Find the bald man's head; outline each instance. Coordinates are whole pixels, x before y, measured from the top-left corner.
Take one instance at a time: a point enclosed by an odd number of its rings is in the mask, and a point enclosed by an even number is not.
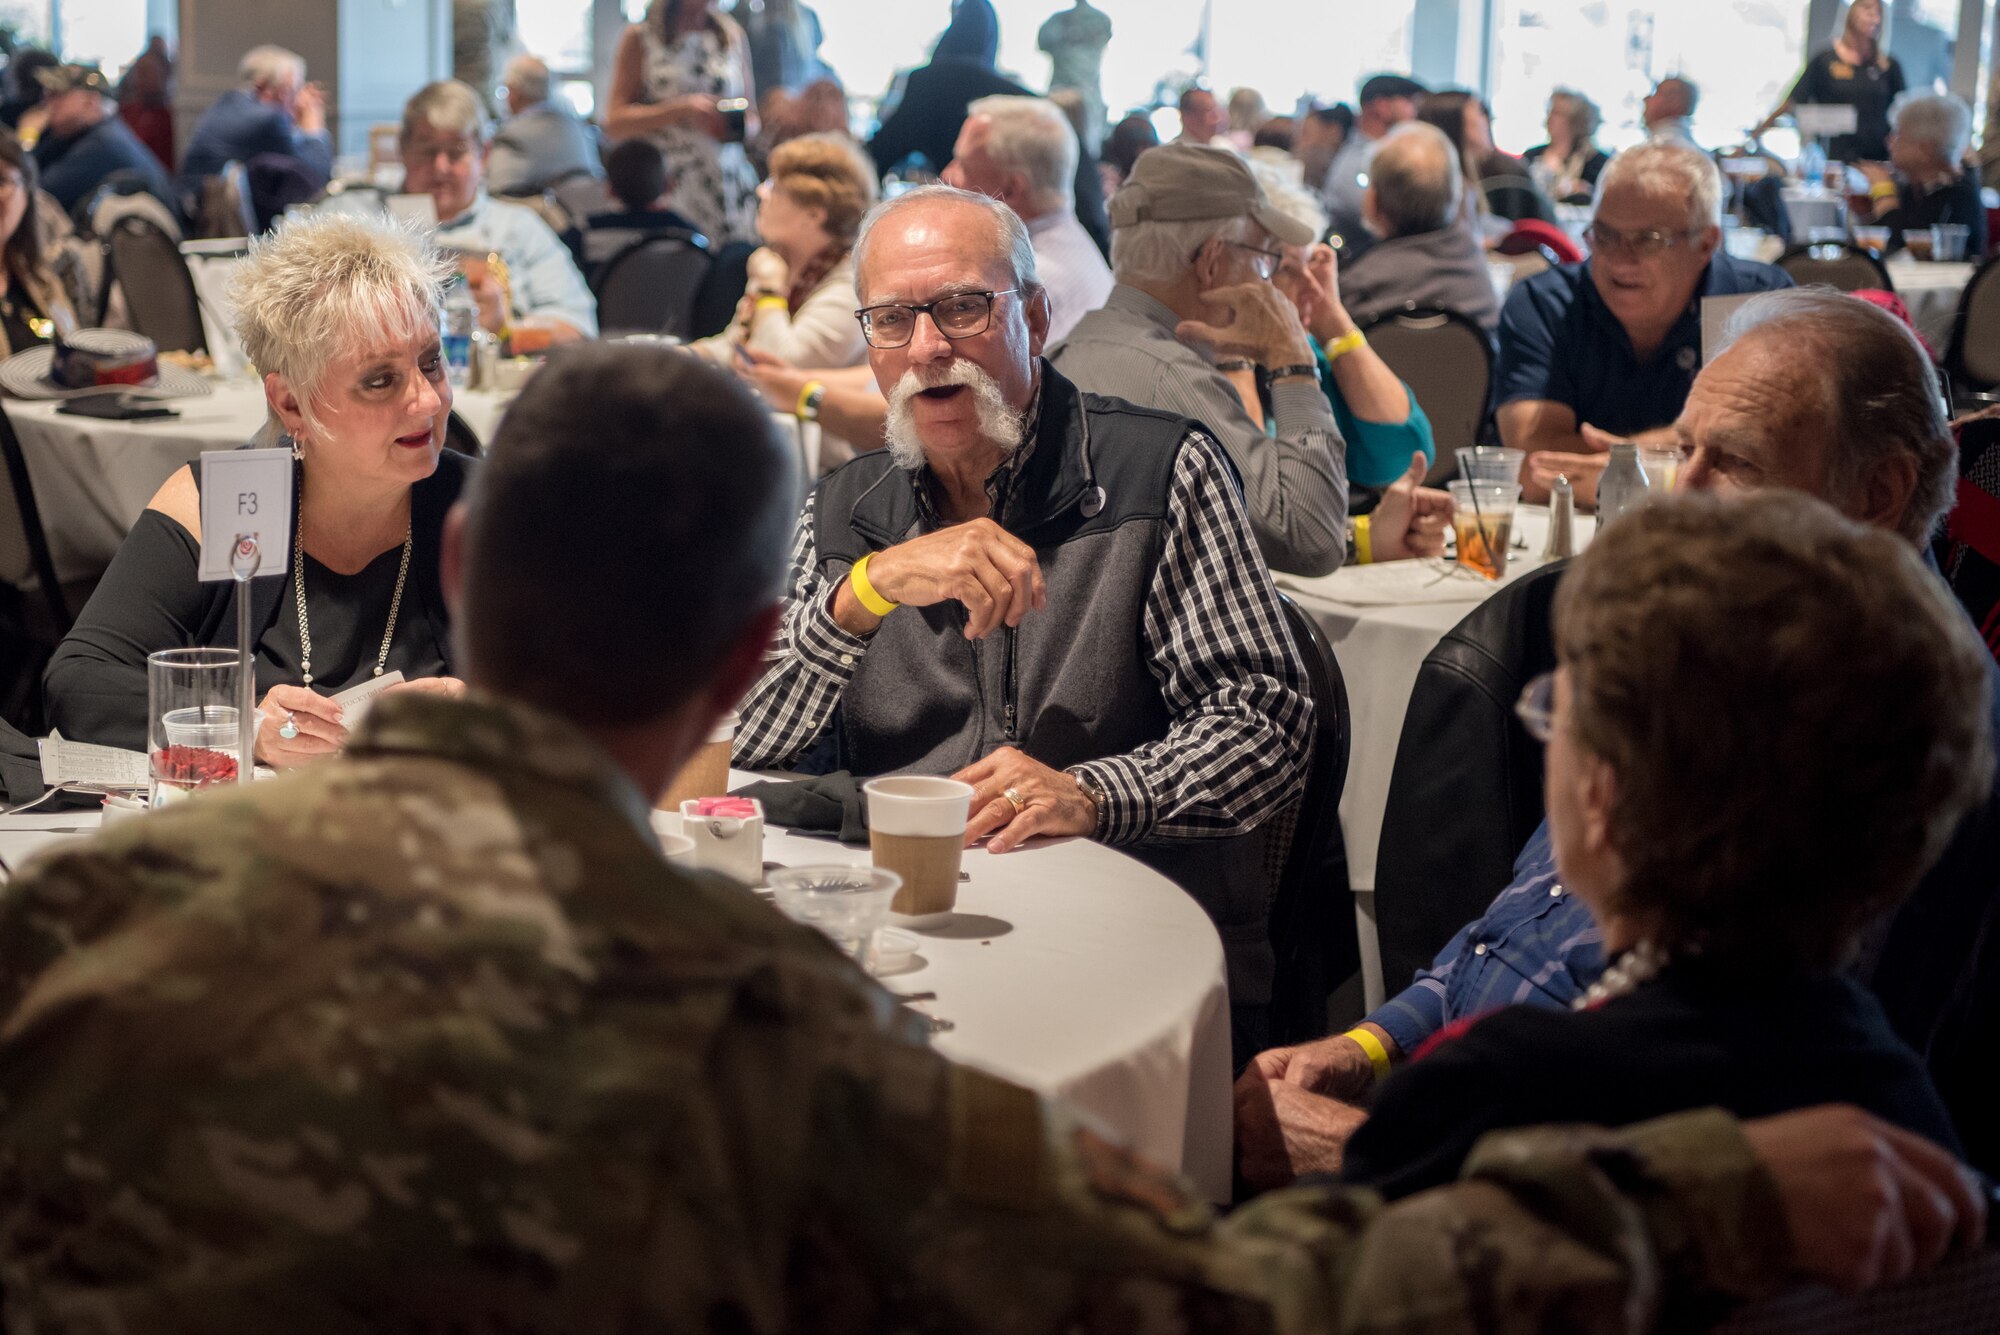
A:
[[[1418,121],[1399,126],[1380,142],[1370,164],[1369,210],[1371,226],[1387,239],[1442,230],[1455,222],[1461,206],[1464,184],[1457,152],[1446,135],[1435,126]]]

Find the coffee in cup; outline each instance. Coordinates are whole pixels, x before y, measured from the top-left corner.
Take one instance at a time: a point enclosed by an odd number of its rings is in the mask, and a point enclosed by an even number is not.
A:
[[[666,792],[658,804],[659,810],[679,812],[682,803],[702,798],[726,796],[729,784],[729,771],[734,735],[741,717],[732,711],[718,722],[704,745],[694,753],[670,782]]]
[[[960,781],[939,777],[898,776],[872,780],[864,784],[873,865],[897,873],[903,882],[891,903],[891,913],[910,919],[932,919],[954,909],[973,787]]]

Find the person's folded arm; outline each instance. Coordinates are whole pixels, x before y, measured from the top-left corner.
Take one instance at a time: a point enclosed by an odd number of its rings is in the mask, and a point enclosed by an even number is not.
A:
[[[826,284],[810,295],[793,314],[775,304],[753,311],[747,345],[794,367],[850,367],[864,359],[866,346],[859,325],[853,313],[859,302],[850,283]]]
[[[1199,430],[1182,441],[1169,498],[1166,537],[1141,620],[1146,652],[1173,721],[1163,739],[1079,766],[1104,791],[1097,837],[1112,844],[1150,837],[1228,837],[1251,830],[1302,791],[1308,763],[1313,705],[1304,692],[1301,666],[1269,576],[1249,533],[1240,499],[1216,443]]]
[[[779,767],[793,760],[822,734],[869,644],[869,638],[848,633],[834,619],[830,605],[839,583],[822,577],[814,538],[815,494],[806,501],[793,544],[784,618],[768,669],[739,706],[741,721],[734,743],[733,762],[743,768]]]
[[[527,215],[517,228],[511,227],[506,256],[510,266],[516,307],[528,318],[555,321],[567,325],[583,337],[596,337],[598,330],[596,302],[566,247],[545,222],[522,206]]]

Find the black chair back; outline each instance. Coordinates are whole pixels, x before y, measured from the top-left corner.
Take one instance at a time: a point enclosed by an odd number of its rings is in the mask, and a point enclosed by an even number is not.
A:
[[[1778,260],[1778,264],[1799,286],[1826,285],[1847,293],[1868,288],[1894,292],[1892,279],[1885,265],[1870,253],[1841,242],[1815,242],[1790,247]]]
[[[1393,997],[1465,925],[1481,915],[1496,894],[1511,882],[1515,857],[1543,818],[1543,749],[1516,720],[1513,708],[1525,683],[1554,666],[1553,601],[1566,562],[1555,562],[1528,573],[1499,590],[1444,637],[1420,666],[1397,746],[1377,853],[1374,902],[1385,989]]]
[[[1455,471],[1456,449],[1481,444],[1488,420],[1494,362],[1493,342],[1477,322],[1458,311],[1412,305],[1396,311],[1385,312],[1364,324],[1363,331],[1371,347],[1410,389],[1432,425],[1437,458],[1429,480],[1435,484]]]
[[[23,589],[32,580],[45,604],[55,640],[66,634],[72,622],[71,611],[55,573],[22,447],[4,408],[0,406],[0,583]]]
[[[1554,206],[1538,183],[1528,176],[1504,175],[1482,179],[1479,186],[1489,211],[1497,217],[1513,222],[1531,218],[1551,223],[1558,222]]]
[[[448,415],[443,445],[445,449],[476,458],[483,454],[483,445],[476,431],[453,409]]]
[[[1328,639],[1312,617],[1292,599],[1280,593],[1286,624],[1305,666],[1307,692],[1315,706],[1314,736],[1306,788],[1290,815],[1294,825],[1277,879],[1268,928],[1277,963],[1271,1008],[1271,1041],[1275,1044],[1297,1043],[1321,1036],[1327,1031],[1327,999],[1336,986],[1360,968],[1359,942],[1338,815],[1350,759],[1351,719],[1343,675]]]
[[[699,235],[685,231],[669,231],[642,237],[617,254],[597,272],[593,286],[598,299],[598,322],[603,333],[664,333],[686,339],[694,336],[694,306],[711,261]]]
[[[2000,251],[1980,264],[1961,295],[1943,362],[1955,387],[1961,391],[1988,392],[2000,386]]]
[[[161,351],[207,352],[197,292],[189,269],[174,239],[144,217],[129,215],[117,219],[106,239],[108,258],[107,283],[116,283],[124,295],[127,311],[135,331],[152,340]]]

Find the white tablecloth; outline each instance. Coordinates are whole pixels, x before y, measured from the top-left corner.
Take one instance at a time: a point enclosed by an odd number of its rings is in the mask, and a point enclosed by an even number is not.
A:
[[[1889,261],[1888,267],[1896,293],[1903,301],[1915,326],[1930,342],[1936,353],[1942,358],[1948,345],[1959,300],[1977,265],[1970,262],[1920,262],[1912,259],[1904,252]]]
[[[166,479],[205,450],[228,449],[247,443],[267,420],[262,385],[248,380],[217,381],[212,397],[172,400],[179,418],[146,422],[123,422],[58,414],[56,403],[8,400],[4,406],[20,440],[59,580],[84,580],[101,573],[152,496]],[[486,392],[459,392],[453,406],[482,439],[489,439],[507,399]]]
[[[1311,613],[1332,644],[1345,681],[1351,712],[1350,766],[1339,814],[1361,926],[1365,990],[1370,1008],[1380,1003],[1383,987],[1373,927],[1373,904],[1377,851],[1395,757],[1415,679],[1425,657],[1450,630],[1498,588],[1539,565],[1548,525],[1545,507],[1522,506],[1515,526],[1528,546],[1512,551],[1506,579],[1496,584],[1455,573],[1447,575],[1441,562],[1404,562],[1343,569],[1320,579],[1278,575],[1277,582]],[[1578,514],[1575,527],[1579,549],[1595,530],[1593,517]],[[1395,581],[1409,581],[1408,597],[1391,602]]]
[[[1227,1201],[1231,1182],[1230,1028],[1220,940],[1206,915],[1186,893],[1157,873],[1110,848],[1080,840],[1047,841],[1001,857],[968,850],[956,918],[945,927],[912,933],[922,941],[914,968],[882,980],[893,992],[938,994],[916,1008],[956,1024],[934,1042],[945,1055],[1067,1101],[1095,1117],[1152,1161],[1182,1169],[1212,1200]],[[16,869],[32,850],[98,824],[95,812],[0,817],[0,857]],[[866,863],[867,849],[773,831],[767,835],[765,857],[781,864]]]

